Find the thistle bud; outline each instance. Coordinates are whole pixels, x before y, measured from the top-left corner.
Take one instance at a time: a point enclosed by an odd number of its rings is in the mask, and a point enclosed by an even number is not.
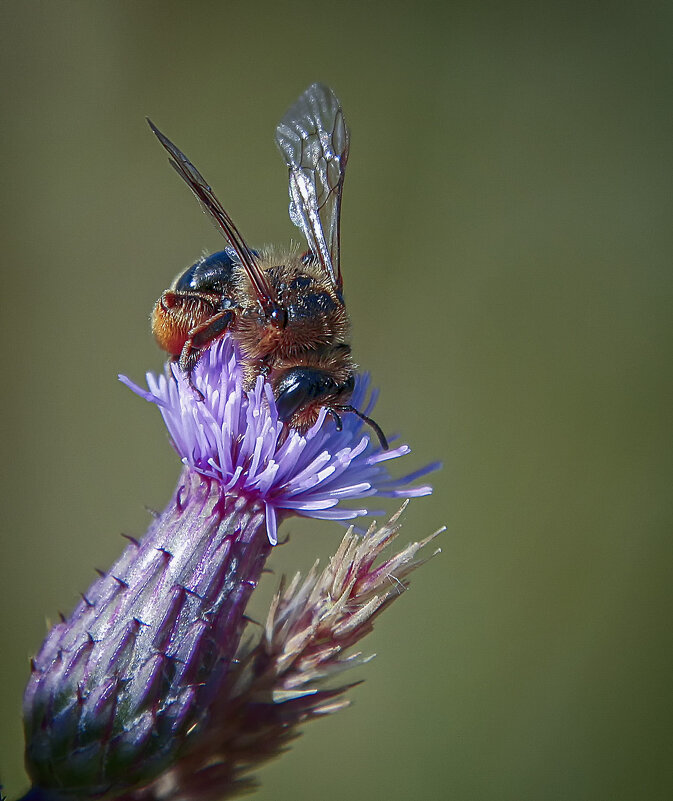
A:
[[[257,502],[225,495],[218,483],[186,469],[171,505],[156,519],[141,542],[131,541],[110,571],[94,582],[68,620],[53,627],[35,660],[24,699],[27,765],[34,782],[41,787],[61,788],[74,795],[96,795],[147,782],[161,772],[203,727],[211,705],[226,679],[244,624],[243,610],[257,582],[269,550],[263,512]]]

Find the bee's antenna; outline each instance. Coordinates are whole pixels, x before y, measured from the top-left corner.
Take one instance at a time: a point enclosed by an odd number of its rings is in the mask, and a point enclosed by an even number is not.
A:
[[[383,431],[375,421],[351,405],[338,405],[335,408],[342,412],[350,412],[354,414],[374,430],[384,451],[389,449],[388,442]],[[334,411],[334,408],[330,408],[330,410],[339,423],[340,421]]]

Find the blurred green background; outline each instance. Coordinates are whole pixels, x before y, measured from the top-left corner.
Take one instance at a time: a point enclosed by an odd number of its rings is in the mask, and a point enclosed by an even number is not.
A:
[[[344,269],[356,357],[383,390],[375,419],[414,445],[406,467],[441,458],[433,497],[412,503],[402,537],[418,539],[446,522],[442,555],[416,575],[411,591],[382,617],[364,649],[379,656],[361,672],[353,709],[309,727],[290,753],[262,770],[259,800],[438,798],[511,801],[555,799],[670,799],[673,795],[671,572],[673,565],[671,424],[673,140],[673,16],[670,3],[552,5],[529,3],[3,3],[0,12],[2,83],[2,333],[4,349],[0,754],[0,772],[10,799],[24,789],[20,701],[29,661],[59,609],[69,611],[94,576],[121,552],[121,531],[140,535],[149,521],[144,506],[163,507],[179,470],[157,414],[116,381],[118,371],[138,379],[162,362],[147,330],[151,304],[180,268],[223,243],[171,169],[143,119],[148,113],[201,168],[252,245],[298,236],[288,220],[285,171],[271,138],[288,104],[313,80],[326,81],[340,94],[353,134],[342,224]],[[286,525],[293,539],[271,556],[276,575],[328,555],[341,537],[338,525]]]

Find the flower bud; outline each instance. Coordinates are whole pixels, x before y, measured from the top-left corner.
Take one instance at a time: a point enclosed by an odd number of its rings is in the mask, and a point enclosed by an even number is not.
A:
[[[264,514],[259,504],[222,493],[219,483],[186,469],[174,498],[140,542],[131,540],[118,562],[91,586],[69,619],[55,625],[32,663],[32,673],[24,697],[27,767],[36,785],[80,796],[97,795],[148,782],[166,768],[180,751],[186,749],[208,720],[209,709],[225,681],[244,626],[244,610],[270,548],[266,534]]]

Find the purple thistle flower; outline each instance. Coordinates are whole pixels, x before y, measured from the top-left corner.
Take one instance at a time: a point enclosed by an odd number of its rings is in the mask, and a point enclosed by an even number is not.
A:
[[[185,467],[173,498],[139,542],[133,538],[118,561],[89,588],[72,614],[53,627],[34,660],[24,698],[26,763],[34,784],[27,799],[132,795],[153,784],[173,768],[206,752],[214,732],[225,726],[235,740],[236,719],[221,710],[230,710],[240,678],[237,674],[246,607],[277,536],[278,520],[292,514],[345,521],[367,513],[365,508],[347,509],[342,502],[375,496],[410,497],[428,494],[431,487],[408,485],[437,466],[431,465],[397,480],[387,472],[387,462],[409,452],[405,444],[387,452],[372,444],[357,415],[346,416],[340,432],[324,413],[305,435],[282,429],[273,396],[261,376],[252,392],[245,393],[233,343],[226,337],[209,348],[191,375],[198,392],[173,364],[164,376],[147,375],[148,391],[121,379],[141,396],[158,405]],[[364,408],[368,381],[358,377],[353,403]],[[300,721],[289,716],[288,727]],[[229,775],[239,771],[232,762]]]
[[[341,502],[376,496],[411,498],[430,494],[431,486],[408,486],[414,481],[438,467],[436,463],[398,479],[391,478],[385,463],[411,452],[408,445],[385,451],[373,443],[357,415],[344,415],[342,430],[338,430],[323,407],[316,423],[304,436],[293,429],[285,439],[270,386],[259,375],[254,391],[243,392],[241,371],[231,338],[225,337],[211,347],[193,371],[193,383],[202,395],[202,400],[176,365],[169,364],[166,375],[147,374],[148,391],[142,389],[122,375],[121,380],[143,398],[158,405],[178,453],[187,467],[219,482],[224,492],[259,501],[264,504],[268,537],[272,545],[277,544],[277,520],[290,514],[342,521],[372,513],[366,508],[348,509]],[[357,376],[352,405],[369,413],[374,404],[374,397],[367,403],[368,377]]]

